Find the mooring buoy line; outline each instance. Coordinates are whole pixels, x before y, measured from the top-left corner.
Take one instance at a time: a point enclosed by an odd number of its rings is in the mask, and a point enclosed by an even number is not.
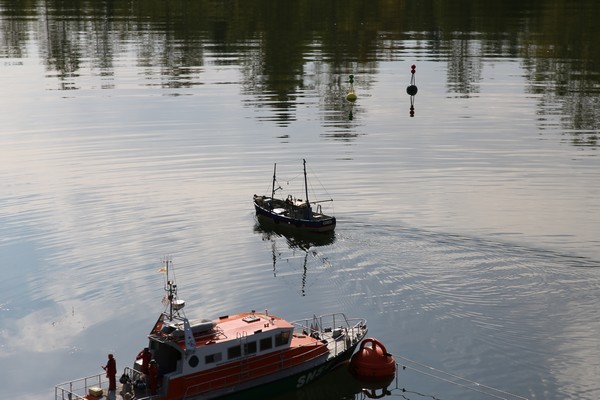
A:
[[[476,382],[445,371],[440,370],[433,367],[402,356],[395,355],[396,358],[418,366],[416,367],[403,364],[398,364],[404,369],[408,369],[457,386],[481,393],[494,398],[506,400],[514,399],[525,400],[530,400],[526,398],[500,389],[499,389]],[[430,371],[424,371],[421,369],[426,369]],[[448,377],[439,376],[441,375],[444,375]]]

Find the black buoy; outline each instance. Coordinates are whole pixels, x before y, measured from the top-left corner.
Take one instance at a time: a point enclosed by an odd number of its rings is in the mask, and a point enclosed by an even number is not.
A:
[[[414,98],[418,91],[418,89],[415,83],[415,79],[416,65],[413,64],[411,67],[411,80],[410,84],[407,88],[406,91],[408,92],[406,93],[410,95],[410,102],[411,104],[409,113],[410,117],[414,117],[415,113],[414,104]]]

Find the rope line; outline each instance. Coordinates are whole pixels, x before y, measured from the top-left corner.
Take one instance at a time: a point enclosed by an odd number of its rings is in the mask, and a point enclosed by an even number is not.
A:
[[[403,368],[407,368],[414,371],[455,385],[475,391],[495,398],[507,400],[507,398],[501,396],[510,396],[508,397],[524,400],[528,400],[527,398],[505,391],[473,381],[467,379],[435,368],[405,357],[399,356],[394,356],[403,360],[417,365],[422,368],[428,369],[436,373],[435,374],[426,372],[414,367],[403,365]],[[436,375],[437,374],[444,374],[456,380],[454,380]],[[483,390],[482,389],[498,393],[499,394],[490,393]],[[461,383],[454,381],[457,380],[465,382],[467,383]]]

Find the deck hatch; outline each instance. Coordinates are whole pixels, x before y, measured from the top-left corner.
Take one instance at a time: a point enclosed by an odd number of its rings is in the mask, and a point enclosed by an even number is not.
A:
[[[249,315],[241,319],[247,323],[251,323],[259,321],[260,319],[258,316],[254,315]]]

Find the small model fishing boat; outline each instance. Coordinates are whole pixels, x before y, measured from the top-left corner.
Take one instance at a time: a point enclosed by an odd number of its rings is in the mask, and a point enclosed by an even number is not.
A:
[[[321,205],[319,203],[332,201],[332,199],[309,202],[308,193],[308,183],[306,169],[306,161],[303,160],[305,199],[300,199],[289,195],[285,198],[275,198],[275,192],[282,188],[276,184],[276,163],[274,166],[272,189],[270,196],[266,196],[254,195],[254,205],[256,213],[260,221],[266,220],[280,226],[286,226],[296,230],[307,232],[326,232],[334,230],[336,225],[336,218],[323,213]],[[312,207],[316,203],[316,210]]]
[[[268,388],[270,394],[275,386],[281,392],[300,388],[350,359],[357,346],[365,337],[367,330],[366,319],[349,319],[342,313],[311,317],[293,322],[289,322],[266,311],[262,313],[251,311],[233,315],[225,315],[213,320],[189,320],[183,313],[185,302],[177,297],[177,285],[169,279],[170,260],[165,260],[163,268],[166,274],[165,295],[166,310],[162,312],[148,335],[151,364],[158,366],[158,373],[148,372],[148,361],[141,357],[135,360],[132,368],[126,367],[120,381],[125,384],[118,395],[124,398],[135,395],[136,399],[176,400],[183,399],[209,399]],[[75,389],[85,381],[86,387],[79,387],[80,392],[92,391],[88,386],[94,383],[93,376],[58,385],[55,389],[55,398],[90,398],[84,395],[75,393]]]

